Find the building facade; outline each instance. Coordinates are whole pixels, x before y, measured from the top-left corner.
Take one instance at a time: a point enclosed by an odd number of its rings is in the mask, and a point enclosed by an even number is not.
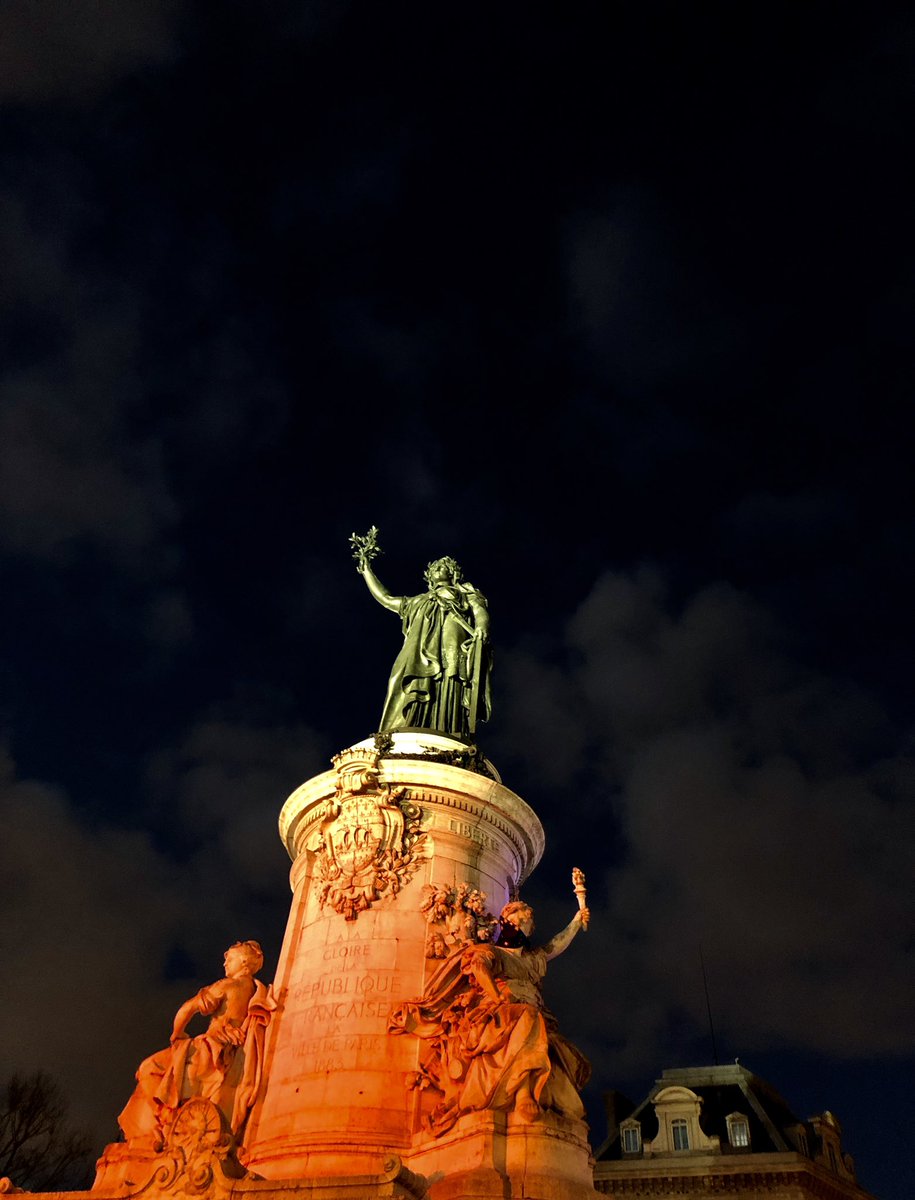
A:
[[[609,1136],[595,1154],[595,1185],[597,1192],[616,1197],[672,1197],[718,1195],[766,1198],[770,1200],[868,1200],[869,1194],[857,1184],[853,1159],[843,1150],[841,1125],[831,1112],[800,1121],[773,1087],[738,1063],[733,1065],[666,1070],[642,1102],[634,1107],[615,1093],[608,1098]]]

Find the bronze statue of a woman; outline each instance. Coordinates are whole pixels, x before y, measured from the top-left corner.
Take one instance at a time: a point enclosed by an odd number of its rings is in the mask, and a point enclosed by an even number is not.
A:
[[[490,707],[490,678],[489,617],[486,600],[474,586],[462,580],[461,570],[453,558],[443,557],[429,564],[425,572],[427,591],[413,597],[393,597],[377,578],[370,564],[379,551],[376,539],[377,531],[374,527],[363,537],[352,535],[351,540],[358,569],[375,599],[384,607],[401,616],[404,642],[392,669],[379,731],[383,732],[413,728],[430,730],[466,738],[475,733],[477,723],[488,718]]]

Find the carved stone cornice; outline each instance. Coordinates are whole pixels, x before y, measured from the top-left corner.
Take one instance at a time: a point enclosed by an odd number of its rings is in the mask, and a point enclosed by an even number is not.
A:
[[[319,852],[322,842],[322,829],[334,804],[339,804],[346,794],[347,779],[357,781],[354,792],[377,790],[399,803],[419,807],[422,831],[436,837],[459,836],[503,855],[507,849],[516,866],[516,885],[525,879],[540,859],[544,848],[544,832],[535,812],[519,797],[491,777],[418,753],[411,758],[398,751],[397,757],[374,757],[371,767],[360,765],[372,757],[370,744],[363,743],[336,756],[337,768],[310,779],[290,795],[279,816],[280,835],[293,862],[308,851]],[[375,772],[375,786],[365,772]]]
[[[594,1174],[594,1187],[599,1193],[615,1196],[664,1198],[685,1195],[757,1195],[765,1193],[788,1200],[809,1197],[819,1200],[872,1200],[869,1194],[852,1181],[836,1178],[819,1165],[790,1153],[786,1162],[771,1161],[776,1155],[766,1155],[767,1163],[754,1163],[750,1155],[741,1165],[721,1160],[699,1164],[685,1155],[678,1160],[661,1163],[657,1160],[637,1159],[597,1163]]]

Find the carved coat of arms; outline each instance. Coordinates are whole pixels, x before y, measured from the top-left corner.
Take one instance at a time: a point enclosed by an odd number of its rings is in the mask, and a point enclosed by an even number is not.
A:
[[[385,893],[396,894],[412,876],[423,857],[420,851],[424,836],[420,831],[421,809],[405,799],[406,788],[393,788],[381,779],[376,752],[353,748],[333,759],[338,777],[334,796],[328,801],[321,825],[318,858],[319,899],[322,906],[327,904],[351,921]]]

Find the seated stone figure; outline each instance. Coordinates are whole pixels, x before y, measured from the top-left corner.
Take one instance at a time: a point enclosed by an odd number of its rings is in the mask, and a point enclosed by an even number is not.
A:
[[[175,1016],[170,1047],[146,1058],[137,1070],[137,1087],[117,1120],[128,1142],[160,1148],[167,1123],[186,1100],[198,1096],[211,1100],[219,1108],[239,1143],[246,1119],[259,1090],[263,1057],[264,1032],[274,1006],[269,990],[253,976],[263,966],[263,954],[257,941],[249,941],[233,944],[225,953],[225,977],[202,989],[182,1005]],[[192,1018],[197,1014],[211,1018],[206,1032],[192,1037],[185,1031]]]
[[[583,1119],[584,1111],[579,1094],[589,1075],[590,1066],[578,1050],[560,1034],[554,1017],[543,1006],[541,986],[548,961],[563,951],[588,919],[588,909],[581,909],[566,928],[543,947],[532,948],[533,912],[527,905],[517,901],[506,905],[501,914],[502,931],[496,944],[477,944],[458,948],[433,975],[422,998],[402,1004],[391,1014],[390,1033],[411,1033],[426,1041],[429,1048],[411,1085],[440,1092],[442,1097],[426,1118],[434,1135],[445,1133],[464,1114],[487,1109],[513,1111],[529,1122],[548,1109],[574,1119]]]

